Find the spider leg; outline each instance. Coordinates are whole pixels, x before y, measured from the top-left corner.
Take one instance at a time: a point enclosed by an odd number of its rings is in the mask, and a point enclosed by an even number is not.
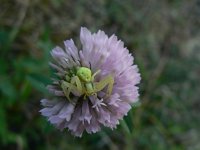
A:
[[[108,85],[107,94],[110,95],[111,95],[113,87],[114,80],[112,76],[110,75],[107,76],[100,81],[99,82],[95,82],[94,85],[95,93],[100,91]]]
[[[65,77],[65,80],[69,82],[70,80],[70,78],[67,74]]]
[[[61,81],[61,87],[64,93],[64,94],[71,103],[72,103],[71,99],[70,99],[69,95],[71,91],[71,89],[76,89],[76,87],[72,84],[68,82],[64,81]]]
[[[100,70],[98,70],[92,75],[91,80],[93,81],[95,76],[102,71]]]
[[[72,78],[70,83],[69,84],[71,85],[68,85],[68,90],[67,88],[66,94],[68,97],[69,99],[69,95],[72,90],[78,91],[82,96],[83,92],[82,87],[80,79],[76,76],[75,76],[73,77]],[[76,86],[75,84],[76,82]]]
[[[82,85],[80,80],[77,76],[73,76],[75,77],[72,77],[71,82],[71,84],[75,85],[73,84],[76,83],[76,87],[78,92],[82,94],[81,95],[83,94],[83,90]]]

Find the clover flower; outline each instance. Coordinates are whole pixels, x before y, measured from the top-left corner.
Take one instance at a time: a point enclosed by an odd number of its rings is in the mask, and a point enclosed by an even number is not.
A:
[[[109,37],[102,31],[93,34],[86,28],[81,28],[80,35],[80,39],[82,46],[82,50],[78,50],[73,41],[74,40],[68,40],[64,41],[65,48],[56,47],[50,52],[54,60],[54,63],[50,63],[50,66],[55,69],[57,78],[53,79],[52,85],[48,85],[47,87],[50,93],[54,94],[54,100],[42,99],[41,103],[44,108],[40,111],[43,116],[47,117],[49,122],[56,126],[60,130],[67,128],[73,135],[81,137],[83,132],[94,133],[101,130],[101,127],[105,126],[113,129],[119,124],[119,120],[123,118],[131,108],[131,104],[138,100],[138,87],[136,86],[140,81],[140,76],[137,65],[133,65],[133,57],[125,47],[123,42],[117,39],[115,35]]]

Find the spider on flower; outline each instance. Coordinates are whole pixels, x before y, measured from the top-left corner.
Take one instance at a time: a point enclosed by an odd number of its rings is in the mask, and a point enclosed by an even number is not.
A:
[[[75,73],[71,78],[67,75],[65,76],[65,80],[62,80],[61,83],[61,87],[64,93],[64,94],[70,102],[72,102],[69,96],[72,91],[77,91],[81,94],[79,95],[84,95],[84,99],[86,99],[86,96],[90,96],[92,95],[97,96],[97,92],[101,91],[103,89],[107,86],[108,86],[107,91],[107,96],[110,96],[113,88],[114,79],[113,78],[111,75],[108,75],[98,82],[94,82],[94,78],[99,72],[100,74],[100,70],[96,71],[93,75],[92,72],[89,68],[83,67],[78,67],[76,68],[75,69]]]

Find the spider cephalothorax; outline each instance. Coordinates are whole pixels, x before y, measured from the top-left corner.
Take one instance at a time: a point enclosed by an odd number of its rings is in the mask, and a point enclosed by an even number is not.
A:
[[[65,95],[70,102],[71,100],[69,96],[72,91],[79,91],[77,92],[81,95],[84,95],[84,99],[87,97],[85,96],[97,95],[97,92],[101,91],[103,89],[107,86],[108,86],[107,91],[107,96],[109,96],[111,94],[113,86],[114,80],[112,76],[110,75],[107,76],[98,82],[94,82],[94,77],[101,71],[99,70],[93,74],[92,73],[90,69],[85,67],[80,67],[75,69],[75,73],[71,78],[68,76],[66,76],[66,81],[64,80],[61,81],[61,87]]]

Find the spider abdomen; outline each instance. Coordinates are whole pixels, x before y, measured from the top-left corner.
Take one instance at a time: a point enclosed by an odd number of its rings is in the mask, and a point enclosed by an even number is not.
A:
[[[93,84],[90,82],[89,83],[85,83],[86,91],[88,95],[92,95],[95,91],[94,90]]]

